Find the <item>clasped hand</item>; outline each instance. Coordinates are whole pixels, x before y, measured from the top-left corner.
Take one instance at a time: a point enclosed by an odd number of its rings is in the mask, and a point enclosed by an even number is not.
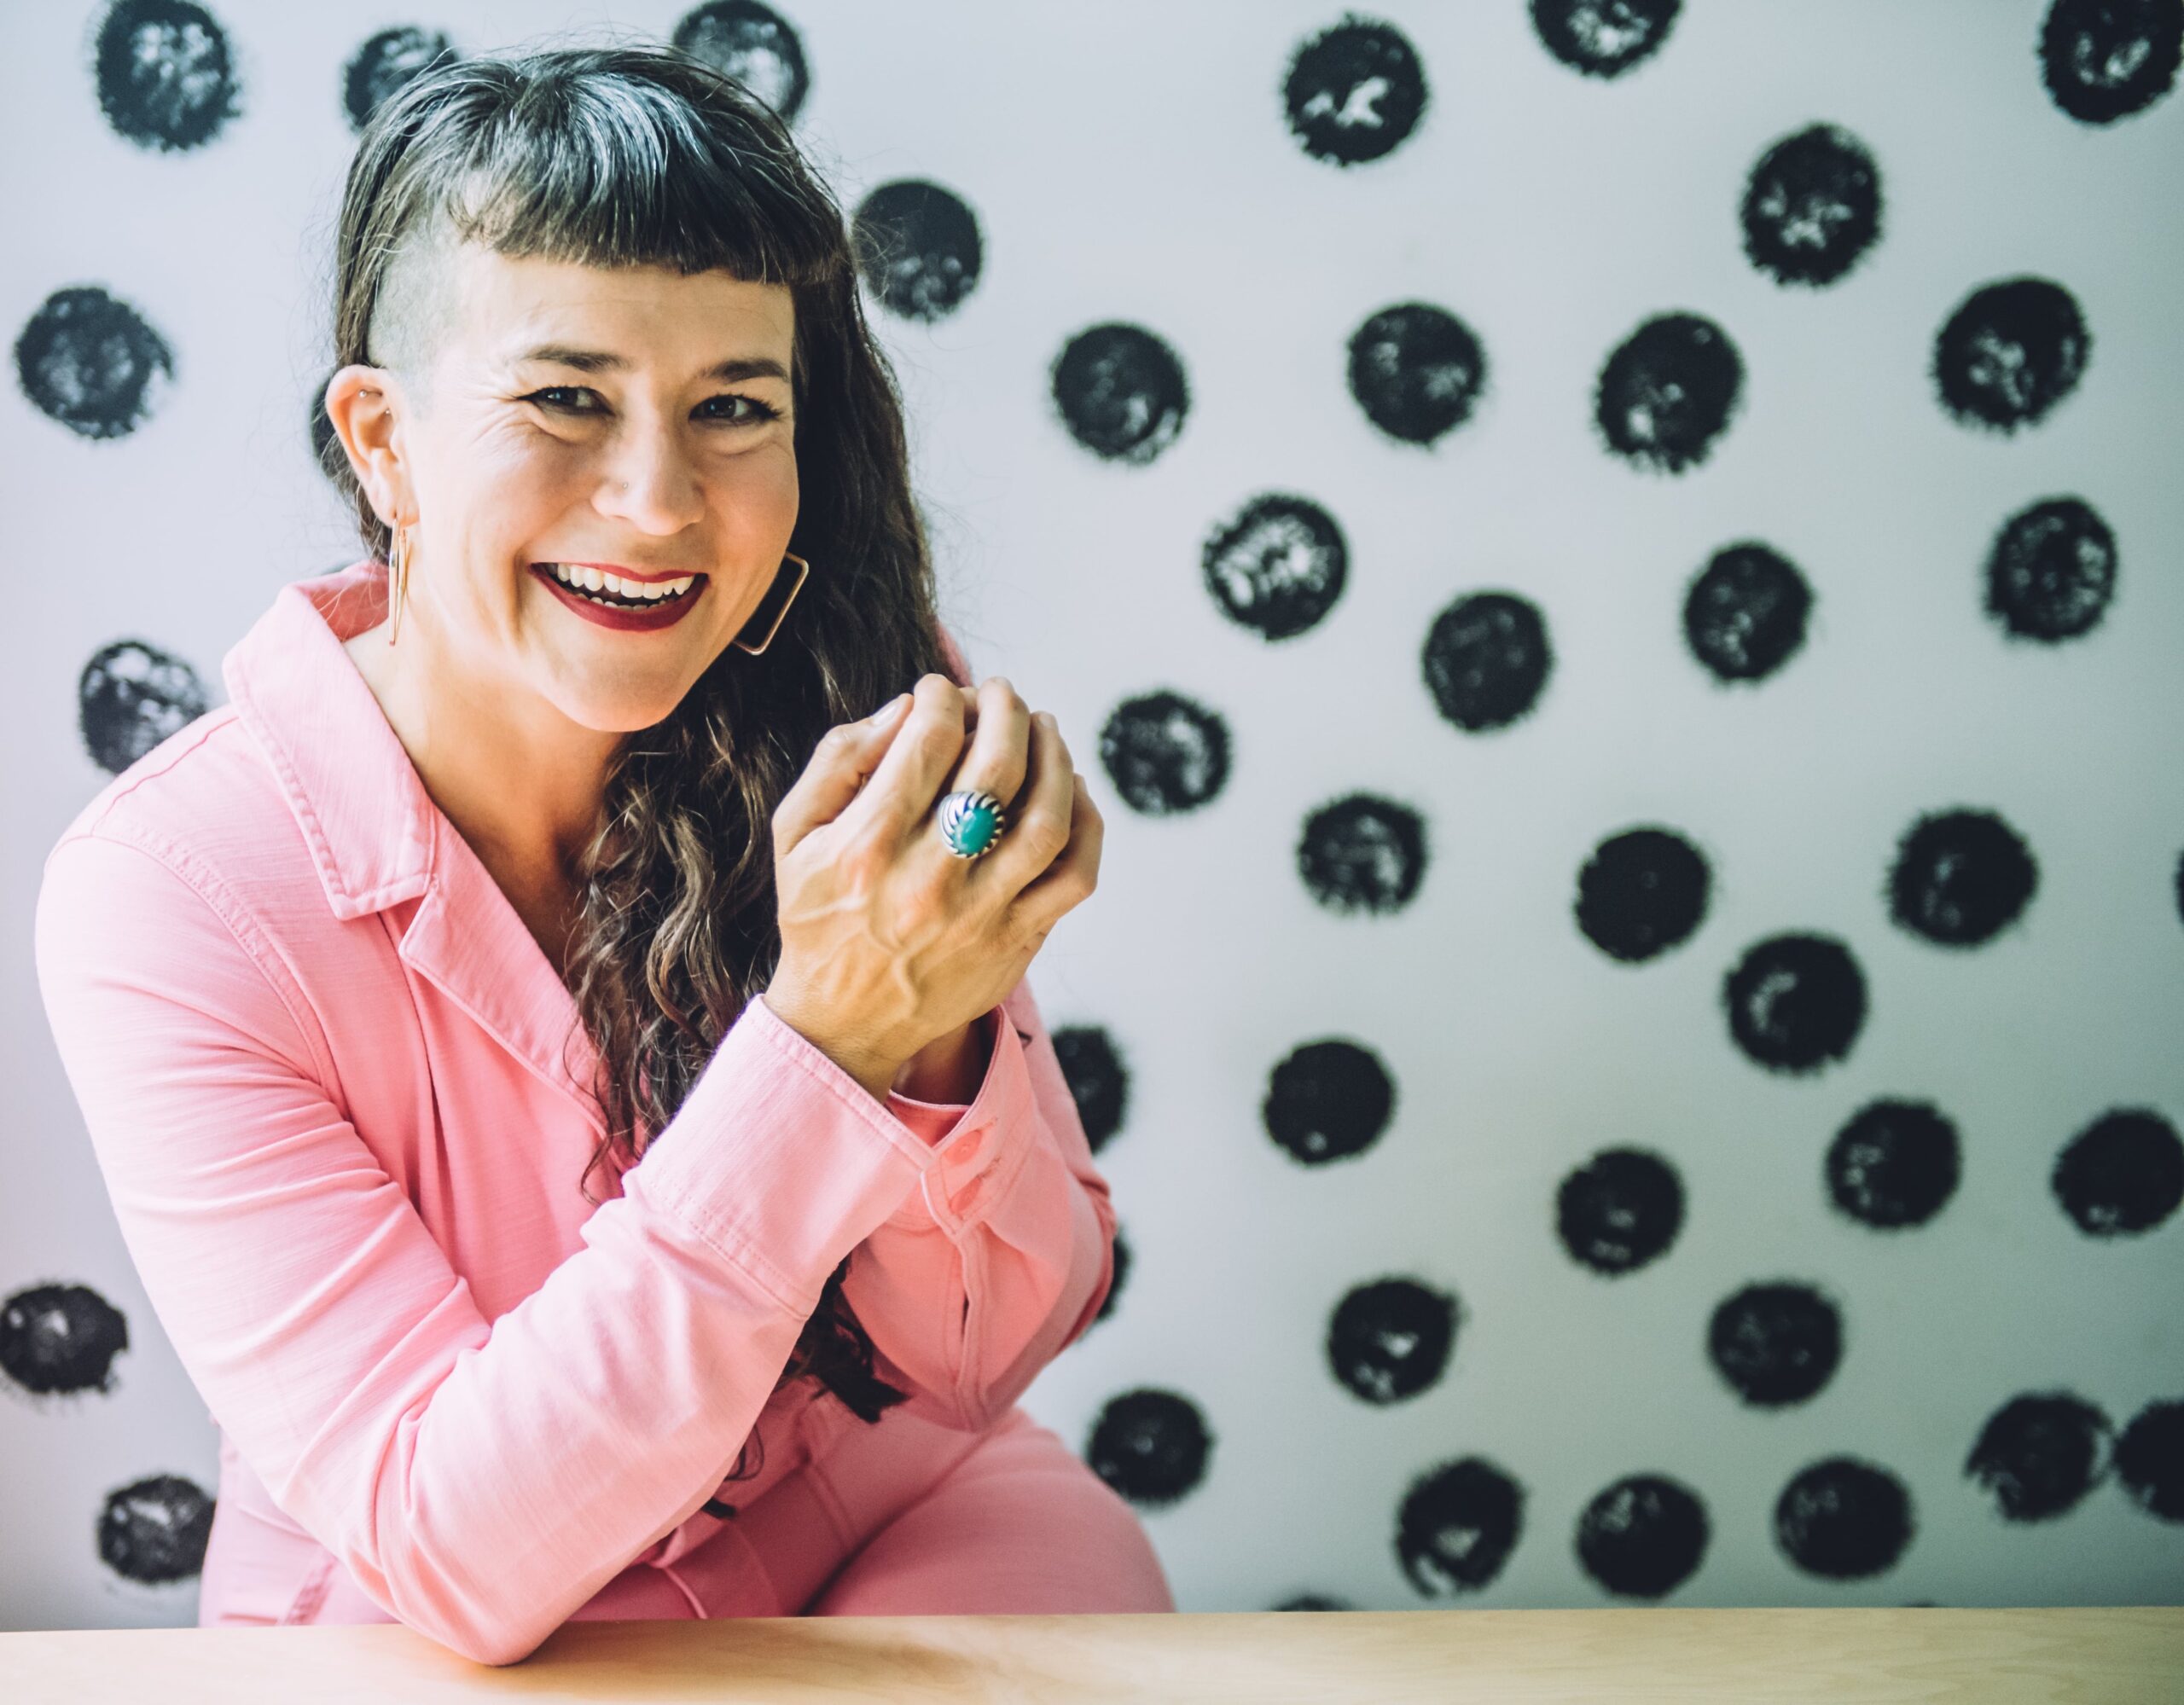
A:
[[[1049,712],[1032,713],[1004,676],[988,676],[974,690],[928,673],[906,699],[872,719],[831,728],[771,816],[782,955],[764,998],[775,1012],[883,1100],[903,1068],[930,1047],[952,1039],[1014,989],[1057,920],[1095,891],[1105,826]],[[988,792],[1003,802],[1006,827],[998,843],[975,859],[955,855],[941,836],[935,805],[954,789]]]

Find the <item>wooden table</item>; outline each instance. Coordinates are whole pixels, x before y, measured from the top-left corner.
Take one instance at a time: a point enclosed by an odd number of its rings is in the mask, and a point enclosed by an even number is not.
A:
[[[532,1700],[865,1702],[1484,1702],[1675,1701],[1676,1705],[1792,1705],[1823,1701],[2132,1705],[2184,1701],[2184,1608],[1896,1609],[1583,1609],[755,1619],[566,1625],[519,1666],[476,1667],[400,1625],[253,1629],[167,1629],[0,1633],[0,1697],[11,1705],[278,1702]]]

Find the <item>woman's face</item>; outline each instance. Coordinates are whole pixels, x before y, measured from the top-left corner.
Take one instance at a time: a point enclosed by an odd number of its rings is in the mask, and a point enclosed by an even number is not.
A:
[[[383,516],[410,518],[411,570],[403,629],[428,628],[429,665],[451,664],[486,691],[531,688],[581,725],[606,733],[645,728],[664,719],[752,616],[780,570],[799,507],[791,381],[793,300],[787,287],[657,269],[614,270],[503,256],[466,244],[453,252],[449,316],[422,397],[400,393],[364,474]],[[638,605],[640,627],[590,600],[552,565],[576,565],[579,583],[612,574],[680,594]],[[344,384],[386,386],[392,374],[353,367],[331,381],[329,414]]]

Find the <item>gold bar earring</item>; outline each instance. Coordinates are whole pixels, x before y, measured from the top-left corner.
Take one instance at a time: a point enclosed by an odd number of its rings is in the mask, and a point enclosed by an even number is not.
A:
[[[389,554],[392,620],[388,641],[391,647],[398,641],[409,576],[410,549],[406,529],[397,525]]]
[[[739,634],[732,643],[752,654],[762,653],[770,643],[788,609],[809,574],[810,565],[805,560],[792,553],[785,553],[784,562],[796,565],[798,571],[796,582],[788,590],[766,632],[764,638],[755,645],[749,643]],[[781,582],[781,573],[778,569],[773,584],[768,590],[770,598]]]

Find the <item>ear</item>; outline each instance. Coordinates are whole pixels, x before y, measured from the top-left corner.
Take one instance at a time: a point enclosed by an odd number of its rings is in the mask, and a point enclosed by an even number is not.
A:
[[[360,483],[379,515],[391,525],[413,512],[401,428],[404,413],[398,378],[391,370],[353,363],[338,369],[329,379],[323,399],[324,410]]]

